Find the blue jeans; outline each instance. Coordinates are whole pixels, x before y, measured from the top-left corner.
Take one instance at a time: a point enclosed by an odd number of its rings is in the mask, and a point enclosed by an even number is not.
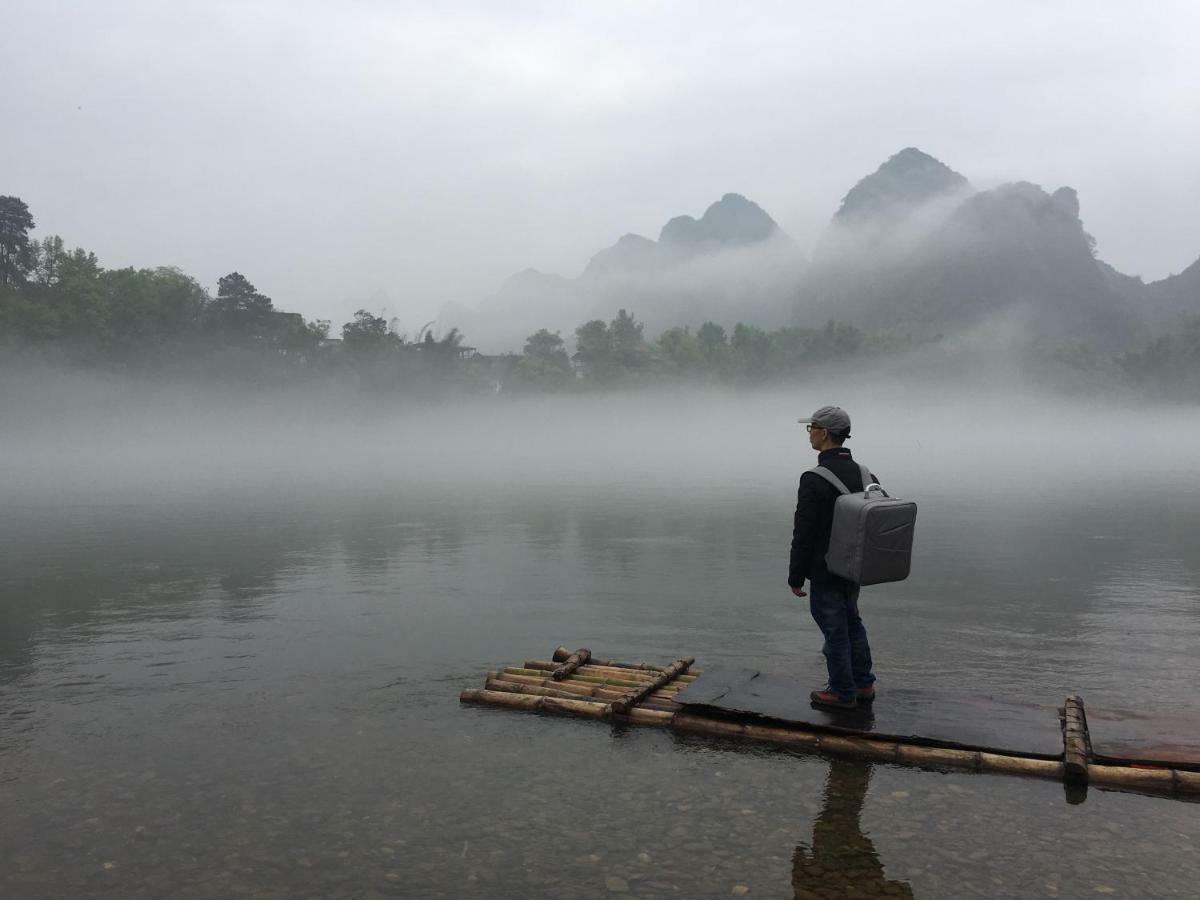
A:
[[[870,687],[876,680],[872,670],[872,659],[866,631],[859,614],[858,605],[859,587],[850,585],[809,583],[810,610],[825,639],[822,651],[826,659],[829,688],[844,700],[855,698],[857,689]]]

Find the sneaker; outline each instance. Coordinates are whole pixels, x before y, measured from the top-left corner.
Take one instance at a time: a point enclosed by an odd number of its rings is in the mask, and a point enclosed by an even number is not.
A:
[[[869,687],[857,689],[856,696],[858,703],[871,703],[875,700],[876,692],[874,686],[869,686]]]
[[[856,709],[857,701],[854,697],[847,700],[842,699],[836,692],[826,689],[822,690],[810,692],[810,699],[813,706],[838,709]]]

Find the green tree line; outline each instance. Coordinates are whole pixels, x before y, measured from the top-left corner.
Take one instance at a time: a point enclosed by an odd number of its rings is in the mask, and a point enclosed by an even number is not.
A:
[[[674,326],[651,340],[633,314],[622,308],[611,321],[591,320],[575,328],[573,353],[560,334],[543,329],[529,336],[521,354],[487,357],[463,347],[463,336],[455,328],[438,338],[427,327],[411,339],[394,331],[384,318],[362,309],[331,339],[329,321],[307,321],[299,314],[280,310],[239,271],[223,275],[213,296],[194,278],[172,267],[104,269],[91,251],[67,249],[61,237],[31,238],[35,221],[23,200],[0,195],[0,352],[143,373],[213,374],[247,382],[349,378],[364,389],[383,391],[509,390],[527,392],[560,392],[677,381],[750,385],[794,378],[829,365],[858,367],[906,352],[936,352],[939,340],[868,332],[838,321],[768,330],[738,322],[730,329],[709,320],[696,329]],[[1034,339],[1021,348],[1019,364],[1042,379],[1074,388],[1098,384],[1128,384],[1166,395],[1194,396],[1200,385],[1200,316],[1192,316],[1136,352],[1105,354],[1080,341],[1046,346]]]
[[[341,340],[331,340],[329,321],[307,321],[299,314],[281,310],[244,275],[235,271],[220,277],[216,294],[211,296],[196,279],[173,267],[104,269],[94,254],[79,248],[68,250],[61,237],[31,238],[34,221],[25,203],[15,196],[0,196],[0,349],[8,354],[23,353],[52,361],[101,366],[149,374],[169,372],[224,375],[234,379],[288,380],[300,377],[356,376],[365,387],[406,382],[423,388],[464,382],[460,334],[454,329],[439,339],[426,329],[417,341],[392,332],[385,320],[361,309],[342,329]]]
[[[870,355],[885,354],[918,344],[912,338],[896,339],[870,335],[848,324],[832,321],[819,328],[789,327],[769,331],[739,322],[729,331],[722,325],[708,320],[693,332],[690,327],[672,327],[651,341],[644,336],[644,326],[623,308],[612,321],[592,320],[575,329],[576,352],[569,354],[562,336],[544,329],[530,336],[515,364],[511,383],[522,389],[559,390],[594,386],[613,387],[668,380],[736,384],[756,384],[804,373],[824,364],[860,362]]]

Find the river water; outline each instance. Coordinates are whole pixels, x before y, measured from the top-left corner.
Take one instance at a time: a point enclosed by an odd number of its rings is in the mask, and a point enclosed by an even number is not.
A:
[[[0,897],[463,897],[640,896],[1191,897],[1200,879],[1200,804],[1094,790],[1076,804],[1053,782],[862,764],[673,733],[459,706],[459,690],[481,685],[487,669],[548,656],[559,643],[622,659],[756,667],[823,684],[819,633],[784,583],[796,477],[812,460],[795,417],[824,400],[693,395],[431,410],[390,419],[204,413],[191,431],[157,413],[90,416],[6,433],[0,468]],[[922,411],[865,393],[851,409],[861,423],[851,445],[893,490],[922,504],[911,580],[864,591],[862,607],[875,649],[881,705],[893,685],[1058,703],[1072,691],[1097,704],[1195,712],[1200,626],[1200,416],[1193,412],[1048,409],[1023,399]]]

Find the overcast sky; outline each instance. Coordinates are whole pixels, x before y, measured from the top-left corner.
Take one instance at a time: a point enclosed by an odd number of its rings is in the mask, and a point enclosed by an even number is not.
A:
[[[1010,179],[1078,189],[1085,227],[1098,238],[1100,256],[1124,271],[1154,279],[1183,269],[1200,255],[1200,7],[1194,3],[1043,2],[597,3],[199,2],[4,1],[0,24],[0,190],[28,202],[41,234],[55,233],[96,253],[107,267],[177,265],[214,290],[218,276],[238,269],[283,308],[340,323],[382,291],[390,298],[388,311],[413,330],[449,299],[473,306],[510,274],[529,266],[574,277],[592,254],[630,230],[652,236],[674,214],[698,214],[727,191],[755,199],[808,250],[851,185],[903,146],[917,145],[985,188]]]

